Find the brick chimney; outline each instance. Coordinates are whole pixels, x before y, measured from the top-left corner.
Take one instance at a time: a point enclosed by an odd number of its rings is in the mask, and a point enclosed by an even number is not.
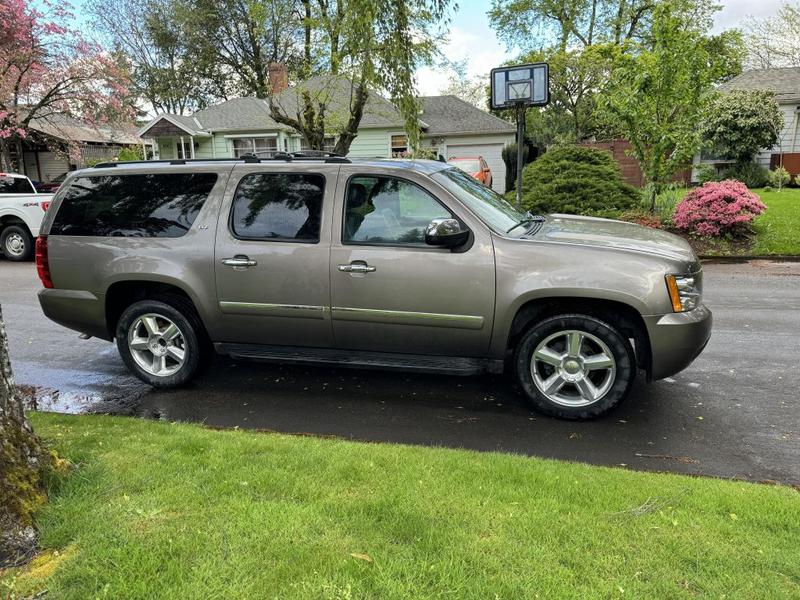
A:
[[[268,65],[267,69],[269,86],[272,94],[276,95],[288,88],[288,70],[285,64],[272,62]]]

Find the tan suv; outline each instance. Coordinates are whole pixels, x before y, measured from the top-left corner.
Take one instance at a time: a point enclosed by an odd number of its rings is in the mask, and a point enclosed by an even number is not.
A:
[[[272,159],[188,160],[104,164],[71,174],[54,199],[37,242],[37,267],[45,289],[38,294],[45,314],[58,323],[88,335],[115,341],[125,363],[142,380],[158,388],[186,384],[215,350],[233,358],[463,374],[510,371],[535,408],[564,418],[589,418],[603,414],[626,398],[639,368],[652,380],[682,371],[701,352],[710,335],[711,313],[701,302],[702,268],[688,244],[677,236],[628,223],[563,215],[534,216],[516,211],[503,198],[462,171],[439,161],[357,160],[280,155]]]

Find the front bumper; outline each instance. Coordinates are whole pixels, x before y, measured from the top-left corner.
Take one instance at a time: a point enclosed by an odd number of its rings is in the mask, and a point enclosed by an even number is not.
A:
[[[691,311],[643,317],[647,328],[651,347],[651,366],[650,379],[655,380],[671,376],[681,371],[690,365],[704,349],[710,338],[713,318],[711,312],[704,304]]]

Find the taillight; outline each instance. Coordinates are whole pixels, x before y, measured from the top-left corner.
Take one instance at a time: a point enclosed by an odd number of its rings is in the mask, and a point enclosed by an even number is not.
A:
[[[41,235],[36,239],[35,250],[35,257],[37,272],[42,283],[45,288],[53,288],[54,286],[52,281],[49,267],[48,248],[47,236]]]
[[[39,203],[43,211],[47,211],[51,203],[50,201],[44,201]]]

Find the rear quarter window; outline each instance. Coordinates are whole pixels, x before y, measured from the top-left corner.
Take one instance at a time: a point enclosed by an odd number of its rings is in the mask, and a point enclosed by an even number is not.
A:
[[[92,236],[105,237],[153,237],[174,238],[183,236],[192,225],[217,180],[216,173],[160,173],[79,177],[74,179],[63,198],[50,230],[50,235]]]
[[[0,176],[0,194],[30,194],[35,193],[35,190],[30,182],[27,178],[17,177]]]

